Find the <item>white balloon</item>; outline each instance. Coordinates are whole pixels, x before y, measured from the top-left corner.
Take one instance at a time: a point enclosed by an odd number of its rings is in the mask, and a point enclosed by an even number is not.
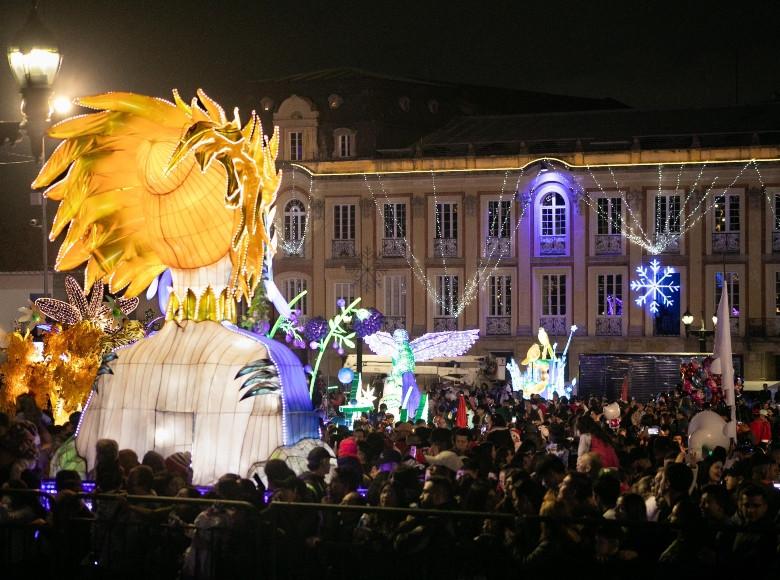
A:
[[[712,431],[722,430],[725,424],[725,420],[715,412],[708,410],[695,414],[689,423],[688,434],[691,435],[697,431],[705,428]]]
[[[696,431],[690,436],[688,445],[689,449],[694,450],[701,459],[704,454],[702,448],[704,446],[711,450],[718,446],[724,447],[726,450],[729,445],[729,438],[724,431],[723,427],[719,430],[701,429]]]

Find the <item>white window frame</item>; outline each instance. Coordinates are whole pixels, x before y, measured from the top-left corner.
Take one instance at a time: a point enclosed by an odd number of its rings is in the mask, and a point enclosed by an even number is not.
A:
[[[621,196],[601,196],[596,198],[596,233],[600,235],[616,235],[622,233],[623,225],[623,217],[624,205]],[[601,205],[605,205],[606,217],[605,213],[602,209]],[[616,215],[616,210],[615,206],[619,206]],[[603,225],[606,231],[601,231]]]
[[[459,305],[462,298],[461,278],[458,274],[449,273],[436,275],[436,293],[438,300],[435,309],[435,318],[458,318],[453,313],[457,311]]]
[[[407,277],[405,274],[389,273],[382,276],[383,314],[386,316],[407,318]]]
[[[707,329],[712,328],[712,316],[717,314],[717,303],[716,298],[719,297],[716,291],[716,274],[722,274],[724,269],[722,264],[709,264],[705,266],[705,325]],[[729,317],[739,319],[737,332],[733,334],[744,336],[747,325],[748,318],[748,314],[745,308],[748,296],[748,284],[746,276],[746,268],[744,264],[732,264],[726,264],[726,271],[727,275],[734,274],[738,275],[739,285],[739,302],[738,307],[739,313],[739,317]],[[730,299],[733,292],[730,286]],[[730,308],[734,309],[734,304],[730,304]]]
[[[535,200],[535,225],[534,248],[536,256],[553,259],[570,256],[570,243],[572,226],[571,219],[571,204],[565,189],[557,182],[549,182],[540,187],[538,191],[534,192]],[[542,254],[541,250],[543,239],[561,237],[564,241],[564,252],[555,254]],[[552,233],[544,233],[545,213],[552,212]],[[558,204],[558,197],[552,198],[557,202],[550,206],[544,204],[551,194],[560,196],[562,204]],[[563,219],[562,225],[558,220],[558,215],[562,215]]]
[[[512,198],[506,198],[500,199],[496,198],[487,200],[487,236],[502,239],[509,239],[513,230],[512,209]]]
[[[332,240],[356,240],[357,218],[357,204],[353,203],[337,203],[333,205],[333,236]],[[337,214],[339,217],[338,227],[337,225]]]
[[[706,219],[706,251],[707,255],[719,255],[719,252],[713,250],[713,233],[719,233],[716,227],[716,219],[715,200],[724,197],[731,199],[734,195],[739,198],[738,204],[740,221],[738,226],[740,230],[720,229],[720,233],[728,233],[739,234],[739,240],[740,248],[739,255],[744,255],[746,252],[746,238],[744,225],[747,217],[747,213],[746,192],[745,188],[726,188],[728,189],[718,191],[718,194],[708,201],[708,215]],[[730,229],[731,225],[729,222],[730,207],[726,213],[726,227]]]
[[[289,160],[294,161],[299,161],[304,159],[304,130],[292,130],[287,132],[289,152]]]
[[[296,198],[291,198],[284,204],[283,219],[283,233],[284,241],[294,243],[299,243],[303,240],[306,229],[307,216],[305,203],[301,200]],[[300,209],[296,211],[292,209],[293,205]]]
[[[438,200],[434,208],[434,239],[459,239],[459,202],[447,200]]]
[[[356,133],[354,130],[346,128],[340,128],[335,130],[333,134],[334,138],[334,158],[343,159],[352,158],[356,156]]]
[[[627,203],[618,193],[609,191],[602,192],[598,191],[588,191],[588,195],[595,203],[590,204],[589,212],[590,216],[589,243],[589,251],[591,256],[612,256],[625,255],[627,251],[627,243],[622,234],[626,229]],[[610,235],[615,236],[620,235],[620,252],[610,253],[597,253],[597,239],[598,235]],[[606,219],[607,233],[601,233],[600,228],[604,222],[600,209],[600,203],[605,203],[601,200],[606,200],[608,214]],[[619,221],[612,219],[616,201],[620,203]]]
[[[383,220],[382,227],[382,239],[401,239],[408,238],[408,203],[401,201],[388,201],[383,203],[383,207],[382,216]],[[402,222],[398,218],[399,208],[402,208]],[[388,216],[388,209],[391,209],[392,216]],[[388,236],[388,225],[390,231]]]
[[[347,306],[357,298],[357,292],[356,283],[353,281],[338,281],[334,283],[334,300],[344,299]]]
[[[626,336],[628,332],[629,315],[633,302],[629,287],[629,267],[600,266],[588,268],[588,335],[608,339],[611,335],[597,335],[597,320],[600,315],[598,302],[599,294],[599,278],[602,276],[622,276],[621,292],[622,296],[622,313],[620,316],[614,315],[613,318],[620,318],[621,322],[622,336]]]
[[[307,290],[310,288],[308,277],[301,274],[289,273],[279,280],[279,289],[282,295],[288,303],[303,290]],[[310,294],[308,291],[293,307],[293,309],[299,309],[303,317],[309,317],[309,302]]]
[[[780,336],[780,263],[774,263],[765,265],[765,294],[766,298],[765,315],[767,336]]]
[[[743,215],[742,200],[740,193],[726,193],[722,195],[717,195],[713,198],[712,219],[713,232],[718,233],[741,233],[742,230],[741,225]],[[736,227],[733,221],[735,209],[736,211]]]
[[[509,274],[496,274],[489,276],[486,289],[488,304],[488,316],[495,317],[512,317],[512,298],[513,294],[512,281],[512,276]]]
[[[772,207],[767,207],[766,216],[766,230],[768,234],[765,241],[765,253],[778,255],[778,251],[773,249],[773,241],[775,237],[780,237],[780,186],[767,186],[764,194],[766,198],[762,199],[762,203],[772,204],[774,211],[772,211]]]
[[[545,276],[553,275],[566,277],[566,294],[564,298],[565,312],[565,327],[567,332],[572,323],[573,317],[572,304],[573,284],[572,267],[559,267],[553,268],[539,267],[533,269],[532,296],[532,329],[534,337],[537,333],[539,328],[540,318],[549,314],[544,314],[543,300],[542,296]]]

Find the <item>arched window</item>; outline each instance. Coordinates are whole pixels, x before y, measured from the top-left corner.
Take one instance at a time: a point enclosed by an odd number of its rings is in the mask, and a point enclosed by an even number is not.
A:
[[[542,202],[542,220],[541,224],[543,236],[558,235],[566,235],[566,204],[562,195],[556,192],[552,192],[545,195]]]
[[[294,199],[285,204],[284,215],[284,226],[283,230],[284,244],[285,251],[290,255],[303,255],[303,241],[305,233],[306,223],[306,211],[303,203],[300,200]]]
[[[554,190],[543,194],[539,203],[539,255],[566,255],[568,251],[568,210],[566,197],[559,192]]]

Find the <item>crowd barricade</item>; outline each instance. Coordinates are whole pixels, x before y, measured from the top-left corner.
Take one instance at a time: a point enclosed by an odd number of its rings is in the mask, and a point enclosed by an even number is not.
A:
[[[670,544],[678,531],[672,526],[653,523],[627,523],[600,519],[523,517],[500,513],[275,502],[263,510],[247,502],[204,499],[81,493],[73,496],[93,502],[91,515],[54,522],[50,516],[48,524],[11,522],[0,523],[0,576],[5,580],[20,578],[171,580],[206,580],[239,577],[282,579],[352,580],[360,578],[405,580],[403,577],[463,579],[549,578],[569,571],[581,577],[652,579],[704,573],[709,565],[687,559],[679,566],[667,567],[658,564],[656,555],[628,561],[613,559],[600,561],[587,554],[562,551],[547,562],[531,566],[503,547],[504,534],[515,534],[545,523],[576,528],[592,545],[597,532],[606,528],[628,530],[657,546],[639,546],[657,552]],[[381,534],[361,536],[365,513],[396,526],[411,517],[407,532],[388,538]],[[778,527],[754,531],[758,538],[767,538],[774,547],[758,562],[765,573],[778,572]],[[710,567],[722,573],[732,569],[746,571],[742,562],[737,568],[713,553]],[[35,494],[57,508],[57,497],[30,490],[3,490],[0,495]]]

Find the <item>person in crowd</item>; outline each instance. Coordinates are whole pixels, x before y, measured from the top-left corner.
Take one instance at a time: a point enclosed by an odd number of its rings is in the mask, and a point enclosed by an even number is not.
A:
[[[305,484],[313,501],[318,503],[322,501],[327,491],[327,487],[325,478],[330,473],[331,467],[331,456],[329,451],[323,447],[314,447],[309,453],[307,457],[307,465],[308,471],[302,473],[299,477]]]

